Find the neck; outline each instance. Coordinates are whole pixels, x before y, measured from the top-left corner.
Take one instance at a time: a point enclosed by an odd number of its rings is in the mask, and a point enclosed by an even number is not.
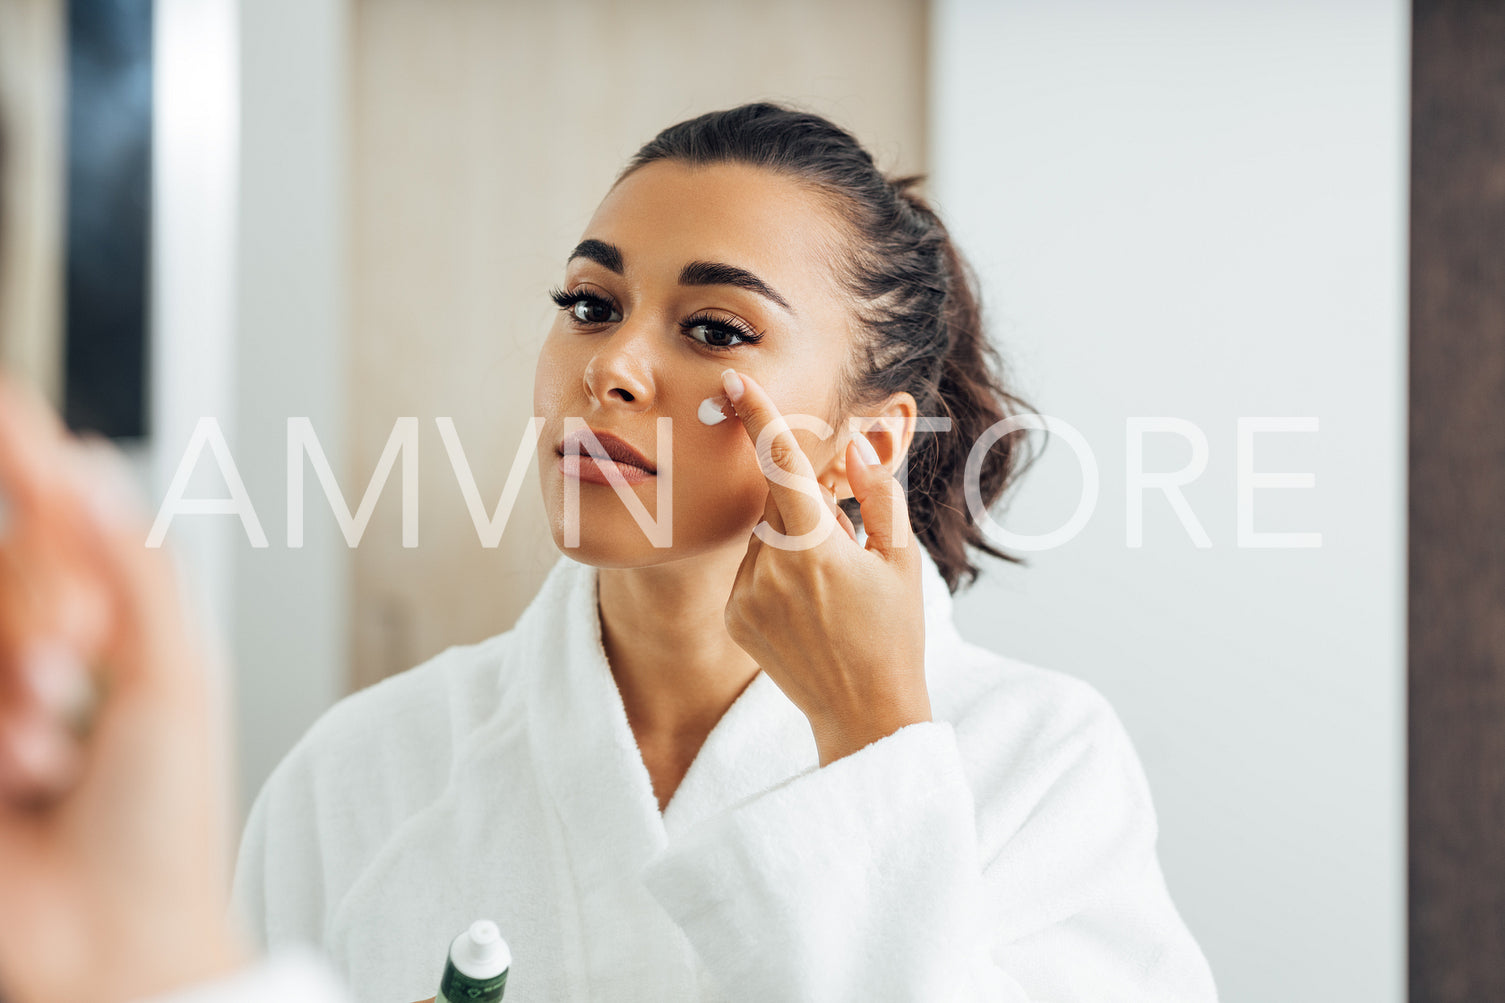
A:
[[[603,644],[629,720],[641,743],[647,738],[696,748],[760,669],[754,660],[731,638],[725,627],[725,606],[745,550],[738,548],[646,568],[599,570],[599,599]]]

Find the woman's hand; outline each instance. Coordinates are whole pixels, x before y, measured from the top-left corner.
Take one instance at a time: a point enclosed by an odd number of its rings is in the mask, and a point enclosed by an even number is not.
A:
[[[855,435],[846,447],[846,477],[860,505],[867,541],[859,546],[851,522],[818,483],[811,463],[764,388],[743,374],[740,394],[731,370],[723,376],[724,388],[757,452],[770,489],[763,518],[750,540],[726,608],[726,623],[733,639],[750,654],[810,720],[823,766],[912,723],[932,720],[924,667],[925,642],[920,543],[912,537],[903,488],[882,466],[862,454],[871,444]]]
[[[0,489],[6,511],[0,529],[0,931],[0,995],[10,1002],[135,999],[231,972],[249,958],[227,917],[231,827],[228,731],[222,679],[215,678],[185,610],[169,552],[146,547],[147,523],[121,459],[102,440],[91,447],[71,437],[36,394],[0,378]],[[75,695],[87,691],[91,676],[104,690],[83,740],[63,720]]]

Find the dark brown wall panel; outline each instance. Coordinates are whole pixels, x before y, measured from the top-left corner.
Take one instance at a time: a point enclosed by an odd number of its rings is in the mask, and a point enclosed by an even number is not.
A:
[[[1413,1003],[1470,1003],[1505,1000],[1505,2],[1416,0],[1413,7],[1410,323],[1409,646],[1409,827],[1410,997]]]

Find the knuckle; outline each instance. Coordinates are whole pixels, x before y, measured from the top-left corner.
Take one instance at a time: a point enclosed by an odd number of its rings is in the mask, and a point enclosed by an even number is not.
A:
[[[735,598],[727,603],[724,613],[724,623],[729,635],[740,644],[750,638],[751,633],[750,626],[751,622],[748,617],[742,601]]]
[[[769,449],[769,455],[772,462],[777,466],[786,471],[793,472],[797,467],[796,461],[797,451],[788,440],[781,436],[771,441]]]

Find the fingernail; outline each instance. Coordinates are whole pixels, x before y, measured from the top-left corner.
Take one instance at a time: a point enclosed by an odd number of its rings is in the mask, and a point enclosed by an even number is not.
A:
[[[21,669],[25,683],[49,714],[71,724],[86,712],[92,697],[92,686],[87,668],[70,646],[54,639],[35,641],[27,648],[21,662]]]
[[[23,775],[34,796],[41,796],[49,789],[59,786],[67,776],[72,759],[72,752],[68,740],[60,730],[32,717],[19,721],[7,721],[0,725],[0,740],[3,744],[3,754]]]
[[[720,395],[713,397],[707,397],[700,405],[698,411],[698,418],[705,425],[715,425],[727,419],[723,409],[723,399]]]
[[[744,385],[741,378],[734,369],[728,368],[721,374],[724,388],[729,398],[734,404],[739,402],[744,392]]]
[[[859,433],[854,436],[858,454],[865,464],[871,466],[878,465],[880,461],[875,449],[870,440],[863,433]]]

